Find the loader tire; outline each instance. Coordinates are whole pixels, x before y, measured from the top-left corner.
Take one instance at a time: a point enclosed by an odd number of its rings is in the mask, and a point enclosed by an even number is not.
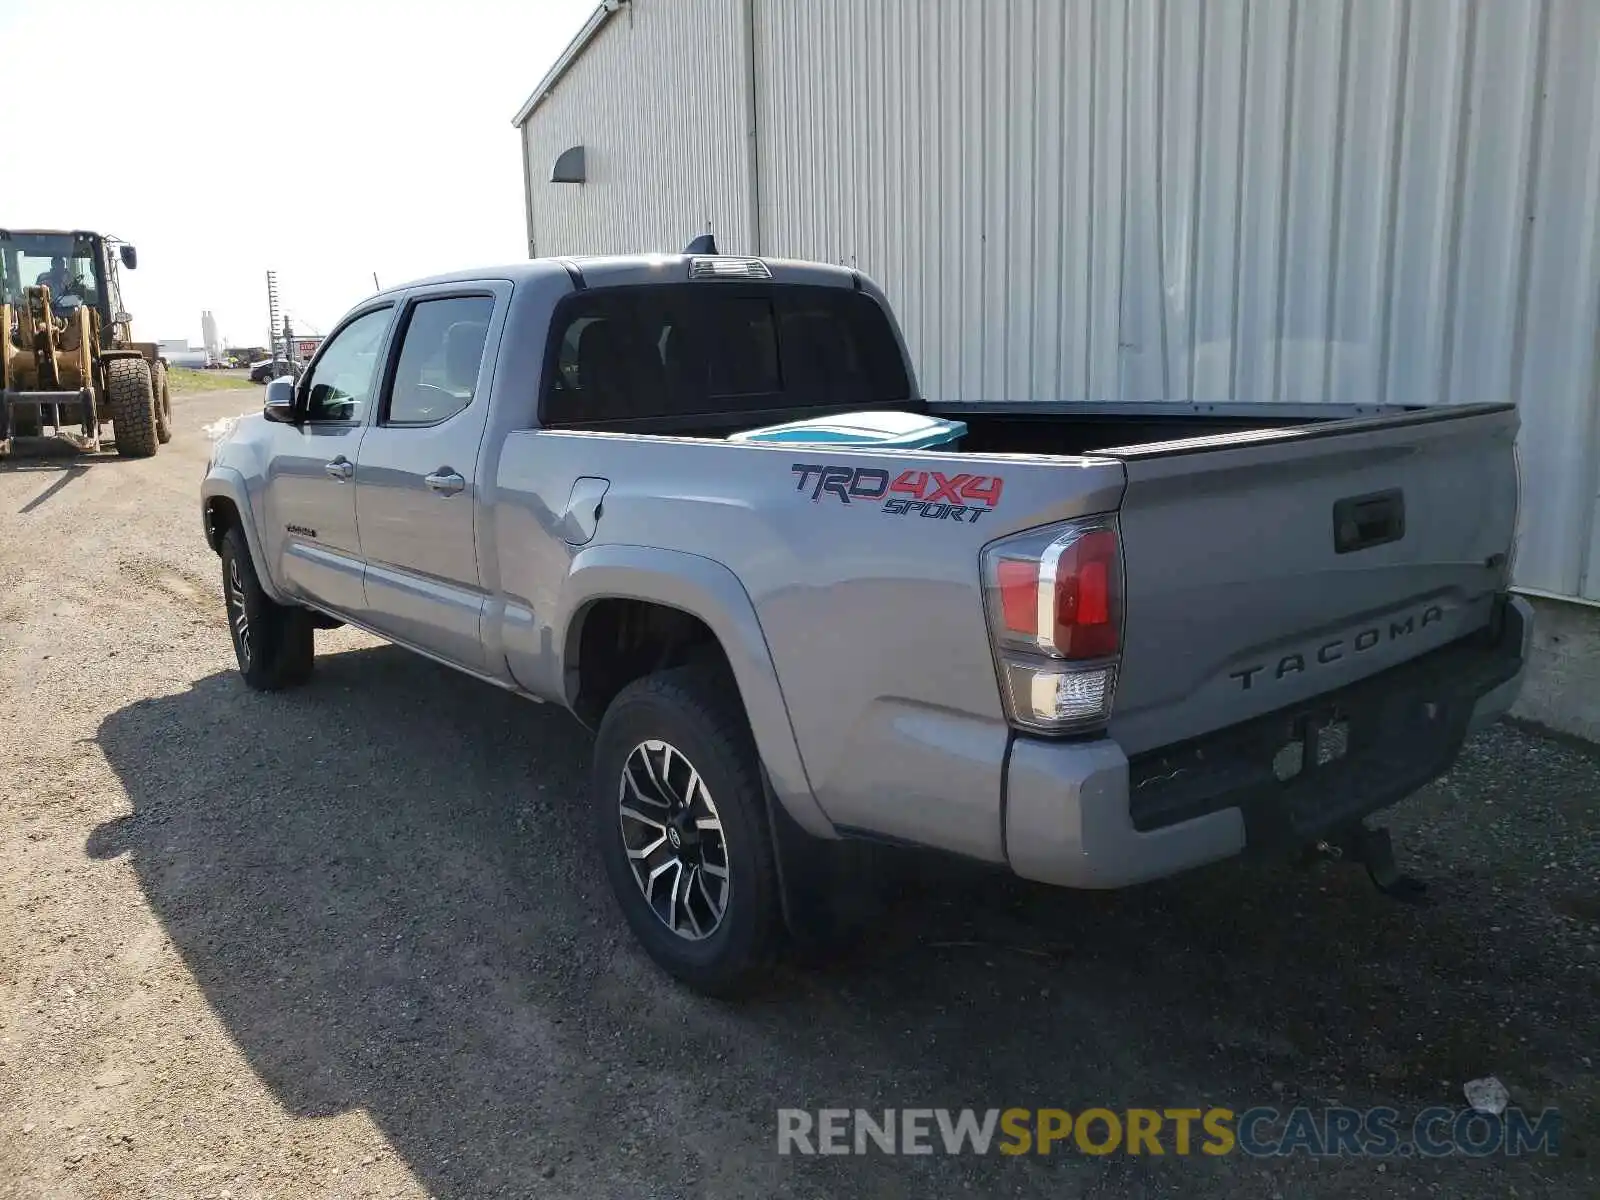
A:
[[[105,365],[107,404],[119,457],[152,457],[158,450],[155,398],[148,364],[143,359],[113,359]]]
[[[165,364],[158,361],[150,365],[151,382],[155,408],[155,419],[157,440],[163,446],[172,440],[171,404],[167,368]]]

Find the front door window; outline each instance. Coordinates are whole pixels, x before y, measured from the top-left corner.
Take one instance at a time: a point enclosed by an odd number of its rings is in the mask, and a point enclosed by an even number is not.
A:
[[[309,423],[361,423],[374,386],[381,347],[391,314],[391,309],[383,308],[363,314],[337,332],[323,350],[304,383],[305,420]]]

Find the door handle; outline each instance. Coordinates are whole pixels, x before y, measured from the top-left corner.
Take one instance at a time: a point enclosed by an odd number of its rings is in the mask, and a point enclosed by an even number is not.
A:
[[[353,463],[342,455],[325,464],[325,471],[328,476],[337,480],[346,481],[353,477],[355,468]]]
[[[428,488],[436,493],[447,495],[452,495],[461,492],[465,486],[465,480],[460,474],[447,467],[442,467],[436,472],[425,477],[424,481]]]

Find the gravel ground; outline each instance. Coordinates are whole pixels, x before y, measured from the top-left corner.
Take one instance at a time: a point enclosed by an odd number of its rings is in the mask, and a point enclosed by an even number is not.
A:
[[[176,440],[153,461],[23,459],[0,466],[0,1146],[0,1196],[932,1196],[1596,1196],[1600,1037],[1600,848],[1594,830],[1600,762],[1592,751],[1503,725],[1472,742],[1455,772],[1392,814],[1401,855],[1431,883],[1429,908],[1383,900],[1353,867],[1232,864],[1123,894],[1069,894],[928,860],[891,863],[892,905],[854,952],[822,966],[782,968],[762,995],[738,1007],[704,1001],[667,984],[629,941],[584,838],[579,799],[590,739],[575,723],[346,630],[321,635],[317,681],[280,697],[249,693],[234,676],[214,558],[202,544],[195,507],[209,423],[254,401],[241,393],[181,398]],[[1389,1105],[1410,1116],[1430,1105],[1460,1106],[1463,1082],[1492,1072],[1524,1108],[1560,1107],[1565,1126],[1558,1158],[1337,1160],[1176,1157],[778,1157],[776,1107]]]

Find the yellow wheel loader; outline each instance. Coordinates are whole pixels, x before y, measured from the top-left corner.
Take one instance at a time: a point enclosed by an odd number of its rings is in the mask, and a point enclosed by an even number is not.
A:
[[[42,433],[48,424],[59,437],[74,425],[79,431],[74,440],[85,450],[100,450],[102,425],[110,421],[119,456],[148,457],[171,438],[171,411],[165,365],[155,344],[133,341],[129,315],[122,306],[118,267],[137,268],[135,247],[97,233],[0,229],[0,457],[10,452],[14,437]]]

